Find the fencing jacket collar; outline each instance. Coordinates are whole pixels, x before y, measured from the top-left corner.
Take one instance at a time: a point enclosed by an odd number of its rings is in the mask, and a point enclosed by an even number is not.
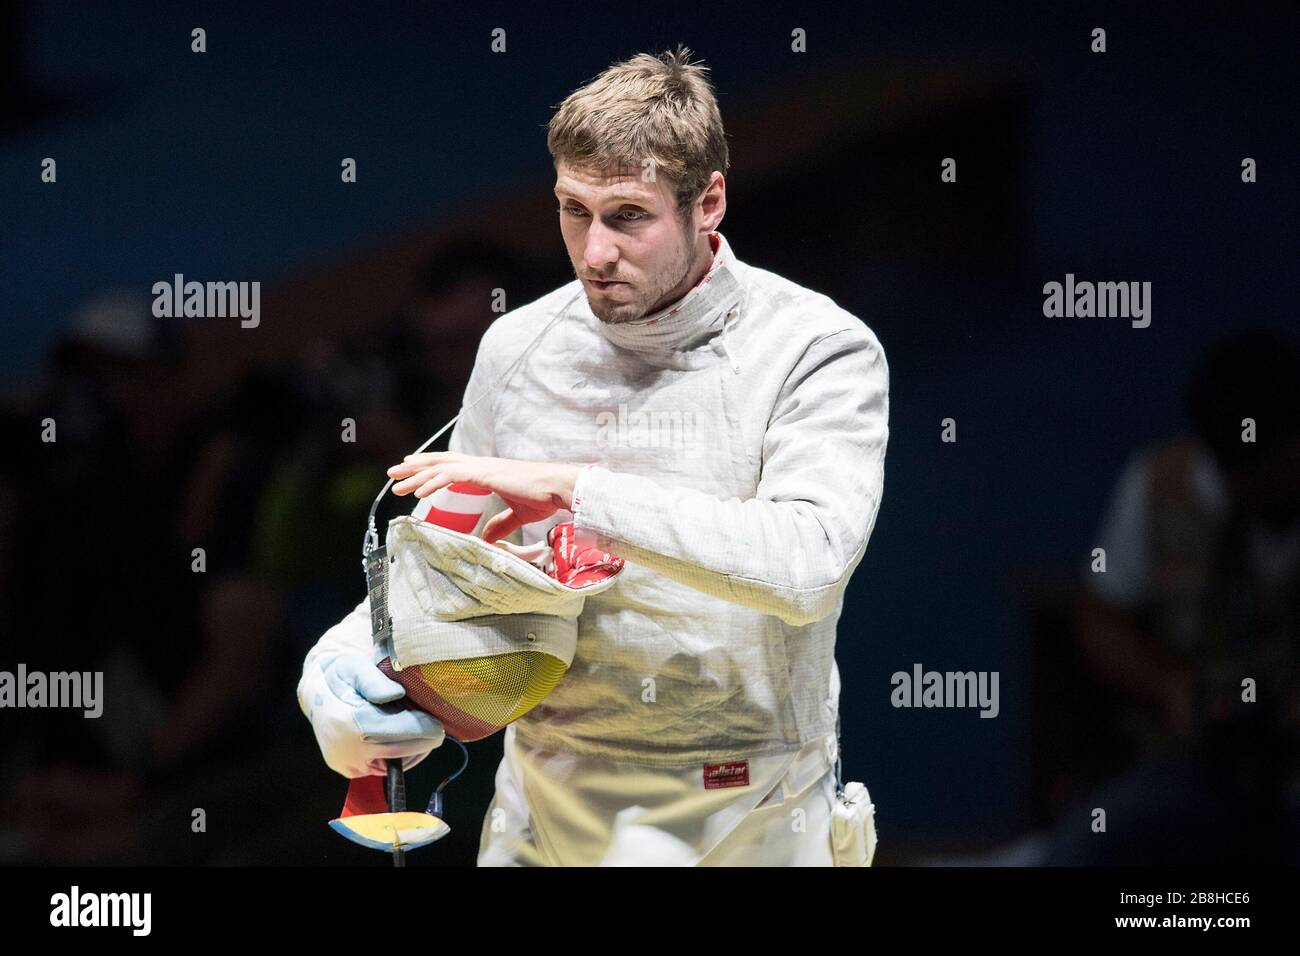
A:
[[[707,273],[679,301],[658,312],[637,321],[609,324],[590,316],[607,340],[619,347],[643,355],[665,354],[692,350],[721,332],[721,345],[725,354],[727,323],[736,317],[743,298],[743,291],[735,260],[728,243],[720,232],[710,234],[710,242],[714,249],[714,258]],[[587,305],[583,313],[591,314]]]

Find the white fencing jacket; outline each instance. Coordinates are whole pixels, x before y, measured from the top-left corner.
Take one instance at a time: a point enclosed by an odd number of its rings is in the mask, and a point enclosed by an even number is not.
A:
[[[521,530],[523,544],[538,542],[552,524],[573,519],[576,531],[628,561],[615,586],[584,603],[574,664],[549,697],[513,725],[521,747],[590,759],[699,773],[702,766],[797,752],[834,738],[840,684],[833,654],[844,589],[865,552],[881,503],[888,428],[888,365],[873,331],[827,297],[736,259],[723,235],[714,233],[714,262],[702,281],[670,308],[636,323],[605,325],[593,315],[577,280],[496,319],[484,335],[449,448],[465,454],[587,464],[576,485],[573,509]],[[364,602],[310,651],[306,664],[329,648],[370,651],[369,620]],[[489,514],[505,507],[495,496]],[[562,308],[566,314],[540,334]]]

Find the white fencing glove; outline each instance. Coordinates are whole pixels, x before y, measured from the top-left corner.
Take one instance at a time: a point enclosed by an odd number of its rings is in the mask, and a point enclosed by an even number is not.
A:
[[[385,759],[401,757],[404,771],[413,768],[446,740],[442,723],[421,709],[398,709],[390,705],[406,695],[401,685],[385,676],[368,658],[359,654],[325,653],[304,680],[302,700],[326,764],[347,779],[386,774]]]

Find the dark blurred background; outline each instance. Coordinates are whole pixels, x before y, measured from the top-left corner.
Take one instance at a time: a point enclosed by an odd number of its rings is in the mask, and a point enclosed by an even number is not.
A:
[[[871,788],[881,840],[877,864],[1295,862],[1300,842],[1296,769],[1300,452],[1297,360],[1296,18],[1228,4],[1041,8],[1037,5],[866,4],[837,10],[766,4],[596,7],[289,4],[39,4],[0,0],[0,293],[3,453],[0,486],[0,670],[104,670],[106,712],[0,710],[0,863],[389,864],[330,832],[346,783],[324,766],[293,694],[304,652],[364,594],[358,553],[366,509],[389,466],[455,414],[497,287],[514,308],[572,278],[556,226],[544,129],[553,105],[612,61],[685,42],[712,67],[733,155],[725,233],[740,258],[828,294],[878,333],[892,371],[885,501],[868,551],[850,584],[839,629],[845,774]],[[150,287],[179,273],[198,281],[261,281],[261,326],[244,330],[235,319],[153,319]],[[923,668],[1000,673],[1000,714],[892,708],[890,674]],[[1077,279],[1152,282],[1151,326],[1138,330],[1125,318],[1043,318],[1043,284]],[[469,771],[447,790],[452,835],[410,865],[472,864],[501,743],[474,744]],[[447,747],[412,771],[411,789],[426,794],[459,760]],[[1108,834],[1091,833],[1091,808],[1107,808]],[[44,157],[58,160],[57,185],[39,181]],[[1258,442],[1240,442],[1241,418],[1257,419]],[[357,183],[340,183],[342,158],[358,160]],[[942,158],[957,158],[957,183],[939,181]],[[189,52],[192,28],[206,29],[208,53]],[[1107,29],[1107,53],[1090,53],[1092,28]],[[1242,183],[1242,158],[1258,161],[1258,182]],[[958,442],[940,442],[942,419],[956,419]],[[356,443],[339,441],[343,417],[356,419]],[[507,53],[490,52],[493,28],[506,29]],[[790,52],[793,29],[807,30],[807,53]],[[1090,570],[1095,547],[1108,551],[1105,575]],[[1257,681],[1257,702],[1241,701],[1242,678]],[[190,831],[194,807],[206,810],[207,832]],[[206,549],[207,572],[190,571],[195,547]],[[58,442],[41,442],[44,419],[56,420]]]

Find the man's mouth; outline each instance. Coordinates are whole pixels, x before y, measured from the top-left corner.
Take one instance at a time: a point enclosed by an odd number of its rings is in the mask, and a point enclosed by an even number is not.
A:
[[[586,280],[598,289],[604,290],[627,284],[618,280],[612,280],[606,281],[591,279]]]

